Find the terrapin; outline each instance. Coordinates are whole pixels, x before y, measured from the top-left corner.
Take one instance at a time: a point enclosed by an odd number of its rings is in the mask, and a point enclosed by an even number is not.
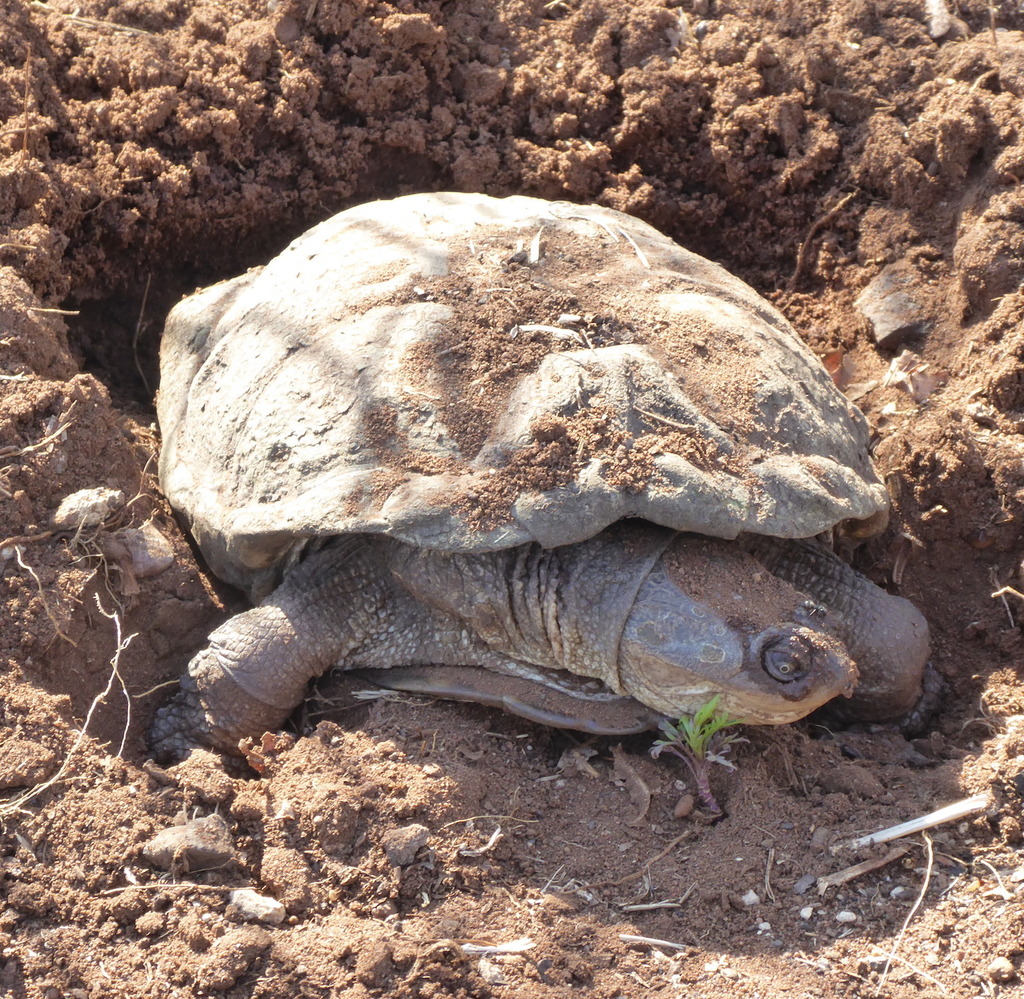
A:
[[[158,416],[163,435],[160,483],[215,574],[245,591],[256,605],[215,630],[151,730],[156,754],[176,757],[198,741],[236,752],[239,739],[279,726],[302,699],[308,681],[334,667],[365,670],[380,683],[499,704],[550,724],[601,732],[634,732],[720,697],[720,709],[748,723],[786,723],[843,694],[854,716],[884,720],[904,713],[918,697],[927,651],[927,625],[912,604],[879,588],[841,561],[819,537],[837,528],[865,536],[885,526],[888,499],[868,456],[868,425],[779,313],[744,283],[636,219],[606,208],[470,194],[419,194],[353,207],[306,232],[267,265],[195,293],[172,309],[163,335]]]

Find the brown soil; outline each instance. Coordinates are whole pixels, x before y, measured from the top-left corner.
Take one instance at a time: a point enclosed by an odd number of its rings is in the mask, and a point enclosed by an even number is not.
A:
[[[0,572],[4,602],[0,640],[0,996],[541,996],[974,995],[1016,990],[1024,954],[1021,800],[1024,784],[1023,598],[1024,508],[1024,194],[1024,46],[1019,3],[957,0],[949,33],[936,42],[919,0],[505,0],[394,0],[13,0],[0,13]],[[890,731],[830,733],[810,724],[748,731],[735,772],[715,775],[729,817],[714,826],[674,815],[687,776],[636,736],[620,753],[471,705],[347,700],[325,721],[312,710],[260,750],[262,777],[235,777],[207,753],[167,772],[146,761],[143,730],[204,634],[240,601],[204,574],[153,482],[152,390],[161,317],[180,294],[264,260],[310,224],[359,201],[433,188],[591,200],[638,215],[748,280],[786,313],[870,417],[895,508],[889,531],[851,555],[863,570],[919,604],[933,625],[935,667],[950,685],[930,733],[911,742]],[[853,300],[885,264],[908,268],[929,327],[903,343],[920,357],[915,394],[882,380],[895,351],[876,347]],[[821,894],[794,889],[863,858],[827,846],[980,791],[992,797],[987,812],[943,827],[887,864]],[[157,870],[140,850],[159,829],[216,811],[226,819],[236,858],[216,871]],[[48,526],[61,497],[95,485],[120,488],[133,502],[77,539]],[[173,545],[174,566],[137,580],[110,539],[151,519]],[[281,924],[247,922],[227,894],[245,885],[284,903]],[[412,823],[430,833],[412,865],[392,867],[384,847]],[[525,954],[478,956],[465,943],[507,943],[523,936],[534,944]],[[627,943],[622,933],[676,944]]]

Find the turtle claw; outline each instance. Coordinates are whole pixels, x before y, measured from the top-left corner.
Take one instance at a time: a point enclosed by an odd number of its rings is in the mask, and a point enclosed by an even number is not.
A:
[[[169,764],[181,762],[198,746],[209,745],[211,738],[211,728],[198,691],[191,677],[186,674],[181,681],[181,689],[170,702],[158,709],[150,728],[148,740],[151,755],[158,763]]]
[[[917,737],[925,733],[939,712],[942,700],[949,688],[948,684],[930,662],[927,662],[922,678],[922,691],[918,700],[908,712],[896,721],[902,733],[909,738]]]

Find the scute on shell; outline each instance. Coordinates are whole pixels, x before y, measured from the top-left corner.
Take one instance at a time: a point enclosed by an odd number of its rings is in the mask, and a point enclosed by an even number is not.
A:
[[[420,546],[467,551],[493,550],[533,541],[549,546],[579,542],[625,516],[728,539],[745,532],[788,537],[809,537],[848,519],[868,520],[887,509],[886,493],[870,465],[867,426],[778,311],[743,283],[640,221],[611,210],[517,197],[499,199],[469,194],[421,194],[351,208],[308,231],[264,267],[198,292],[172,310],[163,336],[158,414],[164,438],[160,477],[171,504],[184,512],[213,571],[259,598],[310,540],[350,533],[384,533]]]

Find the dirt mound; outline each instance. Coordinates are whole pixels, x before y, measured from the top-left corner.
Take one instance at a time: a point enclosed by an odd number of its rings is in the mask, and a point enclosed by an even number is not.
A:
[[[315,995],[652,995],[876,994],[972,996],[1014,984],[1021,961],[1022,636],[1024,456],[1024,194],[1024,17],[1013,4],[905,0],[798,3],[787,0],[510,0],[499,4],[349,0],[25,0],[0,11],[0,654],[0,993],[16,996]],[[746,279],[781,308],[868,416],[895,509],[888,533],[849,554],[861,570],[923,608],[934,632],[934,666],[949,685],[931,732],[911,742],[892,732],[828,732],[813,724],[747,733],[736,773],[717,775],[728,817],[716,826],[681,817],[686,774],[646,755],[649,740],[586,743],[469,705],[359,701],[344,680],[251,756],[263,776],[236,776],[206,753],[166,772],[147,761],[141,733],[207,631],[241,600],[205,574],[155,486],[154,362],[163,315],[182,294],[266,260],[305,227],[359,201],[442,188],[598,202],[637,215]],[[828,845],[982,791],[991,807],[820,896],[806,885],[863,857],[828,852]],[[157,831],[217,813],[228,845],[214,869],[196,869],[184,844],[163,869],[142,853]],[[51,520],[63,497],[100,486],[116,498],[78,532]],[[899,286],[888,331],[868,319],[883,271]],[[241,888],[269,899],[257,917]]]

